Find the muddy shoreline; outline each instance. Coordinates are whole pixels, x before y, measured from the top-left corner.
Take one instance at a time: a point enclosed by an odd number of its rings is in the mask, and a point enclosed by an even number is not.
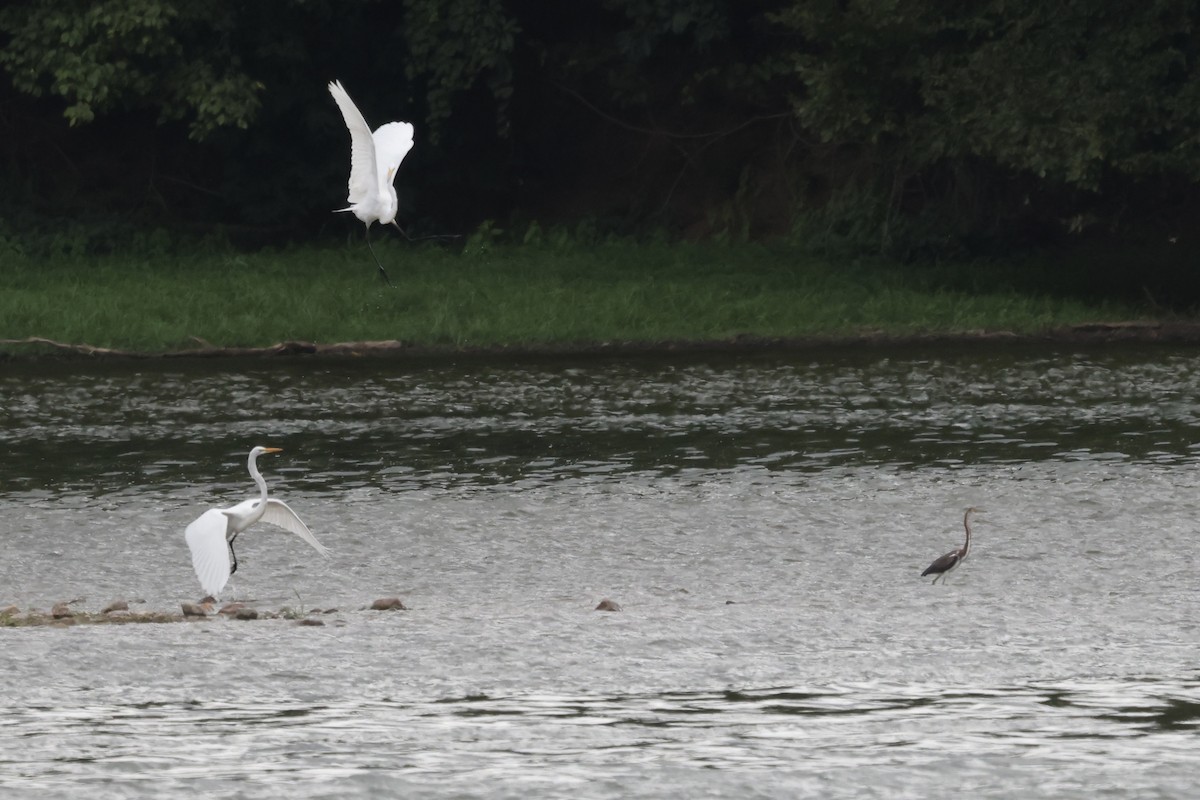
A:
[[[0,630],[5,628],[90,626],[94,625],[196,622],[219,620],[251,621],[256,620],[287,620],[300,625],[320,627],[327,624],[321,617],[329,617],[334,624],[344,624],[344,613],[338,608],[314,608],[307,611],[290,607],[275,609],[259,608],[250,602],[232,602],[221,605],[209,598],[195,603],[182,602],[177,610],[148,609],[144,610],[130,610],[130,601],[137,605],[140,601],[116,600],[97,612],[72,607],[81,601],[69,601],[56,603],[49,609],[31,607],[22,609],[14,605],[0,606]],[[358,611],[408,611],[407,607],[396,597],[386,597],[361,607]]]
[[[49,357],[80,357],[92,359],[200,359],[234,357],[295,357],[300,356],[347,357],[425,358],[502,355],[507,356],[635,355],[817,349],[821,348],[990,343],[1090,345],[1116,343],[1200,344],[1200,322],[1169,321],[1088,323],[1049,329],[1034,333],[1017,333],[1001,330],[977,330],[899,334],[871,331],[842,336],[772,337],[745,335],[719,340],[666,340],[652,341],[618,340],[536,345],[528,344],[476,346],[428,345],[396,340],[364,341],[323,344],[303,341],[286,341],[263,347],[220,347],[201,342],[196,348],[167,351],[137,351],[61,342],[38,337],[0,340],[0,360],[28,360]]]

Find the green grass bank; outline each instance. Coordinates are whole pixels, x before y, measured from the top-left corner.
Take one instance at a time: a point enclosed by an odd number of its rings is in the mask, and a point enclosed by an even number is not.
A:
[[[200,342],[220,347],[257,347],[291,339],[321,343],[392,340],[433,347],[550,346],[594,342],[711,341],[747,335],[791,338],[962,332],[983,329],[1028,333],[1085,322],[1150,319],[1155,315],[1147,304],[1088,296],[1086,276],[1031,263],[925,266],[866,261],[834,263],[779,245],[657,244],[615,243],[590,246],[492,245],[458,250],[381,241],[375,248],[396,285],[393,289],[383,283],[362,240],[344,248],[302,248],[246,254],[204,252],[153,255],[35,257],[17,254],[0,257],[0,339],[41,337],[67,343],[153,352],[193,348]],[[5,352],[30,352],[27,345],[0,345]]]

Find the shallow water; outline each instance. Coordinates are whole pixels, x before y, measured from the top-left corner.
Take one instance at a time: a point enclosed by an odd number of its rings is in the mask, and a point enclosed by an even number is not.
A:
[[[285,449],[260,461],[274,494],[287,500],[334,554],[326,561],[289,533],[255,527],[238,539],[240,567],[224,596],[266,608],[339,608],[317,629],[285,620],[0,630],[5,691],[0,702],[0,794],[6,797],[165,796],[330,798],[356,796],[797,797],[1190,797],[1199,767],[1200,677],[1194,586],[1200,352],[1159,347],[1064,351],[1024,347],[569,361],[341,362],[327,361],[2,365],[0,389],[0,603],[45,608],[62,599],[92,611],[121,596],[136,609],[173,609],[200,596],[181,531],[203,509],[250,495],[244,452],[259,442]],[[964,506],[983,505],[970,557],[943,587],[917,577],[932,558],[961,543]],[[409,612],[363,611],[375,597],[401,595]],[[619,614],[591,610],[605,596],[624,606]]]

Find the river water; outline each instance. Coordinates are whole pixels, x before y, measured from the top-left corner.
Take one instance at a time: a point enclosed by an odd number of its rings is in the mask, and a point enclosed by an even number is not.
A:
[[[326,561],[293,535],[261,525],[238,538],[240,567],[223,596],[265,609],[338,609],[310,628],[289,619],[0,629],[0,797],[127,798],[563,797],[1193,797],[1200,772],[1200,641],[1194,536],[1200,475],[1200,352],[1191,349],[980,347],[581,360],[133,362],[0,364],[0,603],[44,609],[63,599],[91,612],[120,597],[135,610],[174,610],[201,595],[181,532],[205,507],[231,505],[252,494],[244,456],[255,443],[284,449],[259,461],[275,495],[287,500],[333,554]],[[928,562],[962,542],[962,508],[981,505],[970,556],[943,586],[918,577]],[[410,610],[378,613],[363,607],[384,596],[399,595]],[[592,610],[605,597],[624,608],[617,614]]]

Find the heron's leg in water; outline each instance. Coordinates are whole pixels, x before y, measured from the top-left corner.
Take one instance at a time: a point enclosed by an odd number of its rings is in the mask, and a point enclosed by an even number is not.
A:
[[[374,251],[370,241],[369,230],[369,224],[366,229],[366,240],[370,251],[377,264],[380,273],[389,286],[395,288]]]
[[[944,578],[946,573],[945,572],[937,574],[931,584],[932,585],[936,585],[939,579]]]

